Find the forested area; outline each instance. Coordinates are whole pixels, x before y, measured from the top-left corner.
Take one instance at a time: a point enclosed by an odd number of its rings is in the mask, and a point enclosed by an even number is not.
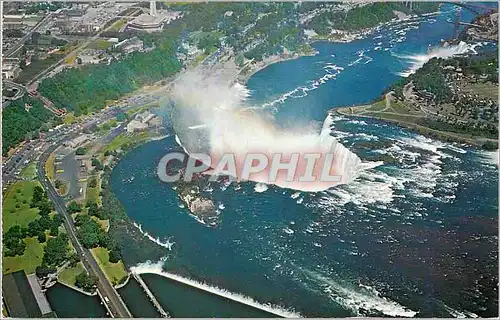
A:
[[[27,95],[22,98],[14,101],[7,107],[3,109],[2,120],[2,152],[4,156],[7,155],[8,150],[23,140],[38,137],[38,130],[47,131],[50,127],[52,122],[58,122],[49,111],[45,109],[42,102]],[[30,107],[28,112],[24,107],[27,103]]]
[[[445,60],[437,58],[433,58],[422,66],[422,67],[408,77],[404,78],[392,85],[389,91],[393,90],[398,98],[403,99],[403,88],[407,83],[413,82],[416,91],[424,91],[433,95],[435,103],[443,103],[449,101],[452,95],[450,88],[446,81],[441,64]]]
[[[132,53],[122,60],[112,62],[108,65],[89,65],[76,69],[67,69],[51,78],[43,79],[38,90],[58,107],[74,111],[75,115],[87,114],[102,109],[109,100],[114,100],[144,85],[170,76],[177,72],[181,69],[181,63],[177,60],[174,44],[166,42],[161,46],[148,53]]]
[[[243,51],[246,58],[260,61],[266,56],[282,53],[285,48],[290,51],[296,51],[304,45],[305,39],[298,17],[302,12],[323,6],[320,4],[296,6],[292,3],[197,3],[195,4],[164,4],[167,9],[183,12],[183,17],[168,24],[163,32],[151,34],[143,33],[136,34],[144,41],[146,46],[156,46],[153,51],[145,53],[134,53],[119,61],[114,61],[107,65],[91,65],[76,69],[66,70],[49,79],[44,79],[40,85],[39,91],[55,103],[60,108],[64,107],[77,115],[89,113],[101,109],[110,100],[114,100],[144,85],[172,75],[181,69],[181,64],[175,57],[181,43],[189,40],[190,34],[196,31],[202,31],[202,35],[196,45],[207,54],[220,45],[222,37],[226,44],[238,51]],[[327,28],[360,29],[393,19],[392,10],[405,10],[405,5],[394,3],[377,3],[350,9],[345,16],[337,11],[327,11],[319,15],[310,22],[313,28]]]
[[[396,2],[378,2],[370,4],[356,7],[346,12],[329,10],[315,16],[307,25],[308,28],[315,30],[316,33],[323,36],[329,34],[331,29],[337,29],[349,31],[354,31],[374,27],[381,23],[387,22],[396,17],[392,11],[399,11],[408,14],[418,14],[437,11],[439,3],[415,3],[412,9],[402,3]]]
[[[458,57],[451,60],[446,64],[450,65],[453,64],[462,69],[466,74],[471,74],[480,76],[483,75],[487,77],[483,80],[498,84],[498,50],[492,52],[487,52],[476,56],[468,57]]]
[[[97,203],[90,201],[86,203],[87,213],[83,213],[83,206],[74,201],[73,201],[68,204],[68,213],[79,213],[75,219],[75,224],[78,230],[77,235],[79,240],[84,247],[89,249],[97,247],[101,247],[109,249],[109,261],[116,264],[121,258],[121,250],[113,239],[104,231],[96,220],[92,219],[93,216],[101,220],[109,219],[109,215],[106,209],[97,205]]]

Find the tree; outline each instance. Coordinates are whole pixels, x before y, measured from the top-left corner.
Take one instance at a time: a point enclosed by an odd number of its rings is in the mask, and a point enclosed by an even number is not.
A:
[[[68,258],[69,248],[68,241],[68,237],[65,233],[61,233],[60,235],[54,238],[50,238],[47,243],[44,249],[44,254],[42,262],[48,266],[52,266],[56,267],[62,265],[64,261]]]
[[[55,181],[55,188],[58,189],[63,185],[63,182],[61,180],[57,179]]]
[[[52,236],[57,236],[59,233],[59,228],[57,226],[53,225],[54,226],[51,226],[49,235],[50,234]]]
[[[94,188],[97,187],[97,179],[95,178],[91,178],[90,183],[89,181],[89,186],[90,188]]]
[[[44,243],[46,240],[46,236],[45,232],[40,232],[38,235],[38,239],[39,243]]]
[[[89,248],[98,247],[100,240],[99,236],[102,231],[99,225],[96,221],[92,220],[89,215],[78,215],[76,219],[75,223],[78,228],[78,237],[82,244],[85,248]]]
[[[46,195],[42,187],[37,185],[38,186],[35,186],[33,190],[33,194],[32,198],[31,207],[37,207],[39,202],[43,201],[45,199]]]
[[[41,200],[43,201],[38,202],[37,206],[39,209],[39,214],[42,216],[48,216],[51,212],[53,209],[52,203],[47,199]]]
[[[37,236],[39,233],[44,231],[41,226],[39,222],[39,219],[32,221],[28,224],[28,235],[31,237]]]
[[[120,261],[122,257],[121,254],[121,253],[118,247],[114,247],[109,253],[109,261],[112,263],[116,263]]]
[[[82,147],[81,147],[77,148],[77,149],[75,153],[77,155],[84,155],[86,153],[86,149]]]
[[[52,267],[48,267],[47,265],[43,265],[42,263],[42,266],[37,266],[35,270],[35,272],[38,278],[42,279],[46,277],[51,274],[56,273],[57,270],[56,269]]]
[[[80,258],[78,254],[74,252],[74,253],[71,254],[68,259],[69,261],[69,265],[71,268],[76,267],[77,263],[80,262]]]
[[[52,219],[52,226],[58,227],[64,222],[64,218],[59,214],[55,214]]]
[[[95,287],[97,283],[97,279],[89,275],[88,275],[86,271],[83,271],[78,275],[76,277],[75,285],[80,288],[81,288],[86,291],[91,292]]]
[[[82,210],[82,208],[81,204],[80,204],[75,201],[71,201],[68,205],[67,207],[67,211],[71,214],[74,213],[83,211]]]
[[[23,239],[25,235],[23,231],[19,225],[14,225],[16,226],[11,227],[8,231],[4,233],[3,238],[3,245],[8,249],[4,251],[6,256],[14,256],[23,254],[26,247],[26,244]]]
[[[39,225],[40,223],[40,228],[43,230],[47,230],[51,228],[52,224],[52,220],[51,220],[49,215],[43,215],[38,219]]]
[[[244,62],[244,58],[243,54],[238,54],[235,59],[236,64],[241,67],[242,65],[243,67]]]

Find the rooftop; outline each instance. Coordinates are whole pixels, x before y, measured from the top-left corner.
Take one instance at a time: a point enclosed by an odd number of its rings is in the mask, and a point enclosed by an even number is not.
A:
[[[2,287],[3,298],[5,302],[5,306],[10,317],[19,318],[38,318],[42,316],[42,313],[31,287],[25,272],[23,270],[12,273],[3,276]]]

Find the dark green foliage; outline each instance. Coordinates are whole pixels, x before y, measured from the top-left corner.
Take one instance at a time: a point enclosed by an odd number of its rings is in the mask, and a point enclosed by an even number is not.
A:
[[[51,212],[53,210],[53,206],[51,202],[47,199],[49,198],[45,198],[45,199],[40,202],[39,202],[37,206],[39,210],[39,214],[42,216],[48,216]]]
[[[42,279],[46,277],[50,274],[56,273],[56,268],[52,267],[48,267],[47,265],[43,265],[41,266],[37,266],[35,270],[35,272],[38,278]]]
[[[42,187],[37,185],[38,186],[35,186],[33,190],[33,194],[31,203],[30,207],[37,207],[39,203],[45,199],[46,198],[46,194]]]
[[[45,216],[41,216],[40,219],[36,220],[39,222],[40,226],[43,230],[47,230],[51,228],[52,224],[52,221],[48,215],[43,215]]]
[[[8,150],[24,140],[27,133],[31,132],[35,132],[37,137],[39,129],[47,130],[46,129],[50,128],[53,117],[52,113],[43,107],[43,103],[39,99],[34,99],[28,95],[26,93],[22,98],[14,101],[8,106],[3,109],[2,118],[2,149],[3,155],[7,154]],[[32,106],[27,113],[25,109],[25,104],[27,103]]]
[[[38,239],[39,243],[44,243],[46,240],[46,234],[44,232],[40,232],[38,235]]]
[[[38,218],[37,220],[31,221],[28,225],[28,235],[31,237],[37,236],[39,233],[44,231],[44,230],[40,224]]]
[[[107,233],[103,232],[100,232],[98,236],[99,240],[99,246],[102,247],[106,248],[110,248],[112,244],[112,241]]]
[[[30,4],[25,8],[26,15],[27,14],[36,14],[41,11],[45,12],[48,11],[55,11],[61,8],[62,8],[63,4],[62,2],[34,2]]]
[[[378,25],[389,21],[396,17],[392,11],[399,11],[407,14],[411,13],[415,14],[419,14],[437,11],[439,7],[439,3],[414,3],[412,11],[404,3],[392,2],[379,2],[370,4],[359,6],[350,10],[346,13],[334,10],[327,10],[317,15],[307,23],[307,28],[312,29],[317,33],[324,36],[329,34],[331,29],[337,29],[351,31],[355,31],[374,27]]]
[[[26,235],[19,225],[14,225],[16,226],[11,227],[8,231],[4,233],[3,238],[3,245],[7,248],[4,252],[5,256],[14,256],[23,254],[26,247],[26,245],[23,239]]]
[[[482,146],[483,149],[486,150],[490,151],[494,151],[498,149],[498,143],[491,141],[486,141]]]
[[[50,238],[47,242],[47,244],[44,249],[44,255],[42,263],[48,266],[52,266],[56,267],[62,265],[67,258],[68,258],[69,250],[68,236],[64,233],[61,234],[54,238]]]
[[[121,260],[122,256],[121,255],[120,249],[117,247],[116,247],[111,250],[110,249],[109,256],[109,261],[112,263],[116,263]]]
[[[64,218],[59,214],[55,214],[52,220],[52,226],[58,227],[64,222]]]
[[[76,280],[75,285],[80,288],[84,290],[89,292],[93,291],[96,285],[97,281],[98,280],[93,277],[89,275],[88,275],[86,271],[81,271],[83,272],[76,276]]]
[[[57,179],[56,179],[54,184],[56,189],[59,189],[63,184],[63,182],[61,180]]]
[[[76,267],[77,263],[80,262],[80,258],[78,254],[77,253],[73,253],[68,257],[69,265],[71,268]]]
[[[98,246],[100,242],[100,234],[103,232],[100,227],[98,223],[92,219],[91,219],[89,215],[78,215],[75,222],[78,229],[78,237],[80,241],[85,248],[93,248]]]
[[[58,227],[53,225],[52,227],[51,225],[50,232],[50,236],[57,236],[59,232],[59,228]]]
[[[77,148],[75,154],[78,155],[84,155],[86,153],[86,149],[82,147],[78,147],[80,148]]]
[[[117,121],[120,122],[126,121],[128,119],[128,115],[127,114],[123,112],[119,112],[116,116]],[[110,152],[108,151],[107,151],[105,152]]]
[[[100,161],[96,158],[92,158],[92,166],[93,166],[98,170],[103,170],[103,166]]]
[[[72,201],[68,204],[67,209],[67,210],[70,214],[74,213],[83,211],[82,210],[82,205],[76,202],[76,201]]]
[[[497,127],[493,124],[485,124],[485,128],[477,128],[469,124],[465,123],[464,124],[458,123],[453,123],[453,124],[442,121],[430,119],[422,119],[418,121],[417,120],[418,124],[428,127],[432,129],[443,131],[467,134],[474,136],[479,136],[486,137],[494,139],[498,136],[498,131]]]
[[[146,53],[132,53],[122,60],[113,62],[108,65],[87,65],[77,69],[67,69],[51,78],[44,78],[39,87],[39,91],[58,106],[63,107],[75,112],[75,115],[86,114],[103,108],[108,100],[115,100],[127,93],[139,88],[144,85],[170,76],[180,70],[181,66],[171,45],[166,44]]]

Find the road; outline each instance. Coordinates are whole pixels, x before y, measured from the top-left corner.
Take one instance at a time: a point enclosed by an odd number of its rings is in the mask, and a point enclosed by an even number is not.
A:
[[[9,100],[16,100],[20,98],[25,94],[26,90],[26,88],[20,84],[14,82],[6,79],[4,81],[6,87],[9,86],[14,88],[18,90],[17,91],[16,94],[12,97],[8,97],[4,96],[3,98]]]
[[[46,177],[44,165],[49,156],[57,147],[63,141],[59,141],[47,149],[40,157],[37,166],[38,177],[43,187],[46,191],[48,196],[53,203],[56,211],[64,217],[64,223],[71,242],[77,253],[80,257],[87,270],[98,279],[97,284],[97,288],[101,294],[109,299],[109,302],[103,301],[109,308],[114,318],[129,318],[133,317],[118,293],[108,280],[95,259],[91,252],[80,244],[76,235],[76,229],[72,217],[66,210],[65,202],[57,193],[55,189]]]
[[[83,49],[92,42],[100,38],[101,34],[105,32],[112,27],[113,23],[111,25],[104,29],[100,31],[95,35],[91,37],[86,39],[86,41],[73,50],[56,63],[48,68],[47,68],[33,78],[26,86],[26,87],[30,87],[32,84],[40,79],[60,65],[67,59],[75,55],[80,51]],[[111,18],[112,19],[115,17]]]
[[[6,51],[3,55],[5,57],[9,57],[16,52],[22,47],[24,43],[31,35],[34,32],[41,26],[51,17],[52,17],[52,13],[49,13],[48,15],[41,20],[24,36],[10,49]]]

